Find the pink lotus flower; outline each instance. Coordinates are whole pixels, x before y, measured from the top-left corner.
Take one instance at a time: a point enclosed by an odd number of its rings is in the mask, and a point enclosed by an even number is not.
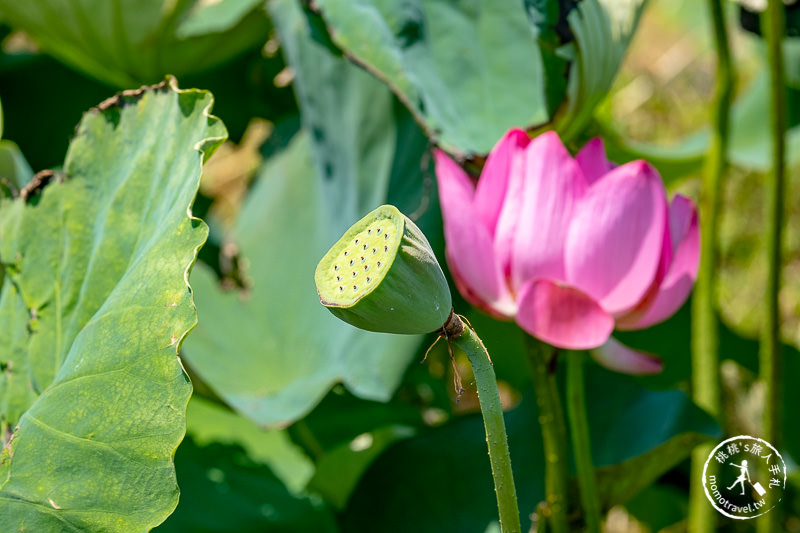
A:
[[[444,224],[447,260],[459,290],[468,301],[495,316],[515,320],[529,334],[555,346],[570,349],[590,349],[607,366],[636,374],[661,370],[660,360],[629,350],[611,338],[613,329],[642,329],[667,319],[684,303],[696,278],[699,255],[699,234],[696,208],[690,200],[677,194],[670,204],[657,170],[642,160],[618,166],[608,161],[601,139],[593,139],[573,159],[553,131],[531,140],[523,130],[509,130],[490,153],[477,186],[460,167],[441,151],[434,152]]]

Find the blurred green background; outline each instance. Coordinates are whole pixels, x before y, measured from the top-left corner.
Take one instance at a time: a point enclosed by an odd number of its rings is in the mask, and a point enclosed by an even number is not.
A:
[[[82,113],[116,92],[176,75],[180,86],[210,90],[231,138],[207,163],[193,213],[209,223],[211,234],[190,277],[200,321],[183,346],[183,361],[196,389],[187,414],[187,435],[175,458],[181,500],[178,509],[157,531],[231,532],[288,531],[500,531],[474,386],[456,399],[448,355],[442,342],[419,364],[434,339],[368,334],[338,323],[317,304],[312,269],[324,251],[351,222],[381,203],[392,202],[422,226],[444,266],[442,229],[430,150],[438,144],[476,172],[495,140],[511,125],[566,131],[572,149],[593,135],[603,135],[611,158],[621,162],[642,156],[654,161],[670,191],[697,198],[708,137],[715,63],[705,3],[688,0],[650,0],[641,11],[634,1],[630,13],[642,16],[629,44],[620,39],[605,41],[609,58],[628,48],[618,70],[603,71],[594,86],[579,68],[571,30],[556,2],[389,2],[199,1],[120,3],[127,11],[108,16],[121,26],[106,28],[104,13],[89,0],[73,4],[1,1],[0,93],[3,143],[0,169],[22,186],[33,172],[59,166]],[[693,445],[729,435],[759,434],[764,390],[755,380],[757,346],[766,263],[762,242],[764,173],[769,166],[764,42],[739,28],[737,5],[726,4],[738,78],[721,228],[719,286],[724,419],[717,423],[688,399],[690,329],[689,304],[663,325],[618,337],[665,360],[662,375],[630,378],[590,365],[587,392],[593,447],[610,532],[685,531],[689,480],[688,453]],[[482,315],[456,296],[456,309],[469,317],[492,354],[504,402],[524,527],[544,494],[541,443],[520,330]],[[800,452],[800,431],[793,410],[800,400],[793,378],[800,375],[800,241],[795,172],[800,156],[798,81],[790,64],[789,188],[781,308],[786,364],[784,457],[793,469]],[[780,513],[785,531],[800,531],[800,477],[794,474]],[[749,531],[751,525],[720,519],[720,531]],[[472,384],[467,358],[456,354],[464,384]],[[586,14],[583,32],[604,25]]]

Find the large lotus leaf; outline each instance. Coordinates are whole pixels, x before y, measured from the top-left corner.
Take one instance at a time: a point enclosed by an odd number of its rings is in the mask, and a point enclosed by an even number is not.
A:
[[[217,0],[213,1],[195,1],[186,12],[176,30],[177,38],[184,38],[225,31],[234,27],[244,18],[257,7],[263,5],[263,0]]]
[[[199,0],[117,0],[110,2],[106,0],[38,0],[34,1],[0,0],[0,16],[8,23],[25,31],[39,43],[43,50],[74,68],[111,85],[126,87],[157,81],[166,74],[182,75],[205,70],[222,63],[250,48],[258,48],[268,38],[269,24],[260,2],[253,0],[222,0],[214,2]]]
[[[352,223],[386,200],[391,177],[398,158],[420,161],[419,143],[405,141],[422,137],[418,130],[409,133],[399,125],[391,92],[381,83],[312,40],[307,20],[295,1],[272,2],[271,12],[280,32],[282,45],[295,72],[295,84],[306,133],[299,134],[286,150],[266,161],[231,234],[244,260],[250,287],[243,293],[224,291],[208,268],[196,268],[193,278],[201,320],[196,332],[184,348],[191,368],[225,401],[260,425],[284,424],[300,418],[312,408],[336,382],[343,382],[356,396],[383,401],[390,399],[421,339],[417,336],[394,336],[363,332],[339,321],[320,305],[312,277],[318,260]]]
[[[367,472],[353,495],[345,516],[345,531],[379,530],[385,532],[435,532],[484,531],[496,526],[496,506],[483,428],[479,417],[471,416],[432,430],[428,433],[401,442],[388,449]],[[687,457],[698,434],[718,436],[718,429],[708,415],[692,404],[686,395],[678,391],[652,391],[639,386],[630,377],[612,373],[594,365],[587,367],[587,408],[595,462],[600,467],[640,459],[638,464],[647,463],[648,469],[617,468],[600,470],[619,474],[617,481],[622,488],[614,494],[619,497],[631,497],[631,486],[646,486],[674,465],[677,459]],[[506,414],[509,443],[524,531],[528,531],[525,521],[544,498],[544,460],[535,402],[529,393],[519,406]],[[618,503],[606,497],[604,504]]]
[[[332,232],[337,237],[357,219],[387,200],[409,215],[429,237],[434,250],[438,250],[436,239],[441,233],[441,218],[430,165],[429,141],[412,117],[386,86],[351,63],[332,53],[330,49],[317,41],[314,27],[297,4],[291,0],[275,0],[269,4],[272,18],[280,37],[283,51],[295,74],[293,85],[299,104],[303,127],[311,133],[314,163],[326,198],[325,207],[341,225]]]
[[[287,430],[279,430],[265,431],[250,420],[224,406],[209,401],[195,394],[189,404],[187,410],[187,435],[191,436],[198,446],[206,446],[215,443],[241,447],[252,461],[268,466],[291,494],[302,494],[308,482],[314,474],[314,464],[298,445],[292,442]]]
[[[376,428],[360,435],[347,444],[334,449],[322,457],[317,463],[316,474],[309,484],[309,488],[322,495],[331,505],[340,510],[345,508],[350,497],[364,472],[369,466],[387,447],[396,442],[413,436],[416,432],[412,427],[397,425]]]
[[[315,469],[312,462],[289,440],[284,430],[263,431],[252,422],[237,414],[194,396],[187,409],[187,437],[177,451],[175,462],[181,490],[180,502],[175,512],[156,530],[160,533],[175,532],[235,533],[273,531],[301,531],[328,532],[336,530],[332,513],[316,498],[312,498],[302,490]]]
[[[201,378],[230,405],[259,424],[266,426],[290,422],[306,414],[336,382],[343,381],[353,393],[363,397],[386,400],[390,397],[419,341],[417,336],[393,336],[364,332],[341,322],[320,305],[313,283],[313,272],[319,259],[347,223],[342,216],[332,217],[326,205],[327,199],[312,162],[309,136],[301,133],[284,152],[272,158],[263,170],[243,209],[235,228],[234,239],[247,262],[251,288],[245,293],[223,290],[212,271],[199,264],[191,277],[202,322],[185,346],[186,358]]]
[[[686,458],[689,452],[698,445],[712,441],[713,437],[708,434],[693,432],[689,431],[678,435],[650,451],[627,460],[618,464],[598,468],[596,472],[599,498],[603,507],[608,508],[621,503],[625,503],[642,492],[665,472],[670,470]]]
[[[362,70],[331,54],[329,49],[315,41],[312,36],[313,29],[297,3],[292,0],[277,0],[270,4],[270,13],[277,28],[287,62],[294,70],[295,76],[293,84],[300,108],[303,127],[311,134],[314,162],[325,200],[320,207],[344,223],[332,236],[342,232],[364,214],[378,205],[386,197],[397,134],[390,90]]]
[[[308,484],[308,488],[323,496],[326,502],[338,509],[343,509],[363,473],[375,458],[379,456],[390,444],[416,434],[418,429],[425,427],[422,416],[417,406],[396,400],[386,403],[366,401],[347,394],[343,387],[336,387],[311,413],[289,428],[290,436],[314,457],[316,469]],[[404,386],[409,386],[410,376],[405,376]]]
[[[59,177],[37,194],[0,203],[0,259],[8,271],[0,298],[0,419],[4,427],[4,448],[0,466],[0,531],[145,531],[164,520],[177,504],[178,492],[172,458],[185,430],[185,408],[192,388],[176,354],[183,339],[197,321],[187,273],[208,233],[204,223],[190,217],[188,211],[197,190],[202,162],[226,136],[223,124],[208,114],[213,99],[207,91],[179,91],[173,81],[159,86],[120,94],[85,115],[74,136]]]
[[[545,72],[556,80],[566,75],[566,61],[555,55],[555,23],[559,12],[555,1],[525,3],[519,0],[413,0],[402,2],[391,0],[317,0],[313,4],[325,20],[332,40],[349,57],[386,82],[426,128],[428,134],[447,150],[459,154],[486,154],[509,127],[542,125],[551,118],[549,103],[563,100],[564,84],[547,80]]]
[[[273,531],[298,532],[335,533],[337,529],[333,515],[330,511],[315,503],[308,497],[302,498],[291,495],[268,467],[252,460],[241,447],[222,444],[214,442],[201,447],[189,436],[178,450],[175,460],[176,467],[182,488],[180,505],[164,524],[154,531],[161,533],[257,533]]]

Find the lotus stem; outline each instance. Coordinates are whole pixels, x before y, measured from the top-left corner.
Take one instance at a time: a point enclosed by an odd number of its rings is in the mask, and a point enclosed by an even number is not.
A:
[[[717,55],[715,101],[712,112],[713,130],[711,149],[707,158],[700,198],[701,258],[692,304],[692,395],[694,402],[716,418],[720,416],[720,382],[718,349],[719,343],[719,330],[716,295],[718,225],[723,175],[726,169],[726,156],[728,147],[730,112],[734,75],[724,14],[721,0],[709,0],[713,29],[715,50]],[[694,449],[692,456],[689,519],[689,529],[696,533],[714,532],[717,514],[706,498],[702,484],[703,465],[712,449],[712,445],[701,445]]]
[[[591,443],[586,410],[584,368],[584,353],[570,350],[567,354],[567,378],[566,387],[567,413],[578,482],[580,491],[586,526],[586,533],[601,533],[601,514],[591,450]]]
[[[550,362],[555,353],[553,348],[527,335],[528,358],[539,411],[539,421],[542,432],[545,462],[545,483],[546,505],[543,509],[546,513],[552,533],[566,533],[568,529],[567,522],[568,486],[569,476],[566,439],[566,430],[563,412],[554,373],[550,368]]]
[[[785,139],[787,111],[783,52],[782,47],[785,28],[783,3],[779,0],[769,0],[763,28],[767,44],[771,94],[770,121],[772,140],[772,169],[767,182],[765,204],[766,222],[764,235],[768,264],[759,355],[759,376],[765,387],[765,396],[763,422],[763,438],[778,448],[781,440],[780,420],[781,416],[781,375],[782,367],[779,306],[780,275],[782,263],[781,248],[784,211],[783,201],[785,186]],[[768,513],[760,518],[757,526],[760,533],[766,533],[778,530],[778,513]]]
[[[450,334],[445,330],[446,338],[466,354],[472,366],[477,387],[479,402],[484,423],[501,527],[502,533],[521,533],[520,517],[501,402],[492,363],[486,348],[473,329],[466,327],[457,315],[451,314],[445,327],[461,328],[462,332],[457,335]]]

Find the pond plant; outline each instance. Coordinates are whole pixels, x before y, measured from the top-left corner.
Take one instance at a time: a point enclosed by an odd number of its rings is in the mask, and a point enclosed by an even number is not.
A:
[[[799,10],[788,1],[645,0],[313,0],[0,0],[0,532],[418,532],[459,533],[610,531],[775,532],[797,530],[800,442],[793,406],[800,404],[797,312],[800,299],[795,174],[800,158]]]

